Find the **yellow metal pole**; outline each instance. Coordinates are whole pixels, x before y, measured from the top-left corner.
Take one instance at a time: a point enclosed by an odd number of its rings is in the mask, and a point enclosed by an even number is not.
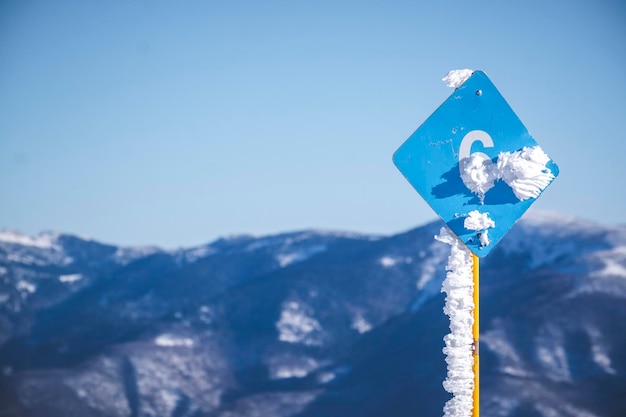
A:
[[[473,292],[474,307],[473,316],[474,320],[472,330],[474,342],[474,362],[473,367],[474,379],[473,406],[472,417],[479,417],[480,407],[479,398],[479,369],[480,371],[479,362],[479,259],[476,255],[472,254],[472,263],[474,287]]]

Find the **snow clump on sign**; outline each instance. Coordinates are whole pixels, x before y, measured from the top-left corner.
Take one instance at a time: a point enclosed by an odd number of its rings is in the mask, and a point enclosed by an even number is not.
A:
[[[546,165],[551,160],[538,145],[533,147],[525,147],[518,151],[512,153],[506,152],[499,153],[497,164],[497,168],[500,178],[512,188],[517,198],[522,201],[532,198],[537,198],[540,194],[550,183],[555,178],[551,171]]]
[[[532,198],[537,198],[555,177],[551,170],[546,166],[551,160],[539,146],[524,147],[520,150],[513,152],[501,152],[494,164],[484,153],[477,152],[460,160],[459,164],[462,180],[469,190],[478,196],[482,204],[486,193],[494,186],[494,181],[501,180],[510,186],[518,200],[522,201]]]
[[[489,217],[489,213],[481,213],[477,210],[472,210],[464,220],[464,227],[469,230],[479,231],[495,227],[495,222]]]
[[[468,230],[479,231],[478,237],[479,237],[481,247],[489,246],[490,242],[488,236],[488,228],[492,228],[495,227],[495,222],[489,217],[489,213],[481,213],[477,210],[472,210],[464,220],[464,228]]]
[[[481,202],[483,202],[485,194],[488,191],[494,186],[494,182],[499,179],[498,173],[488,156],[480,152],[476,152],[464,158],[459,162],[460,166],[461,176],[463,183],[467,186],[470,191],[479,196]]]
[[[442,285],[442,292],[446,293],[444,313],[449,316],[451,333],[444,337],[445,346],[442,351],[446,355],[447,371],[447,376],[443,384],[444,389],[454,395],[444,406],[444,417],[465,417],[471,415],[473,404],[474,376],[473,369],[474,360],[473,355],[474,340],[472,332],[474,303],[473,296],[473,261],[470,252],[463,243],[446,228],[441,228],[439,235],[435,236],[436,239],[451,246],[451,250],[446,267],[447,272],[446,277]]]
[[[470,69],[462,69],[458,70],[452,70],[447,73],[442,79],[448,87],[455,88],[455,89],[459,87],[469,78],[470,78],[474,71]]]

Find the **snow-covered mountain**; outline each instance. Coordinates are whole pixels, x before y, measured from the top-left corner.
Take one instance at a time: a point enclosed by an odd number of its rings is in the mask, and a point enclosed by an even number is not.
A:
[[[46,233],[33,237],[10,231],[0,232],[0,416],[178,416],[219,417],[438,416],[449,396],[441,386],[447,368],[441,351],[448,324],[440,288],[449,247],[432,239],[442,225],[435,222],[400,235],[382,237],[342,233],[306,231],[264,237],[236,236],[194,248],[170,251],[153,248],[122,248],[68,235]],[[626,226],[605,226],[556,214],[530,211],[481,264],[481,412],[494,417],[617,416],[626,414]]]

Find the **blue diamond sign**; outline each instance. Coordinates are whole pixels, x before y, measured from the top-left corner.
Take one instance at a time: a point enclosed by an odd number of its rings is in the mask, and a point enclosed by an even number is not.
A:
[[[482,71],[476,71],[416,130],[394,154],[393,160],[398,169],[459,238],[479,257],[486,256],[558,174],[558,167],[541,149],[488,77]]]

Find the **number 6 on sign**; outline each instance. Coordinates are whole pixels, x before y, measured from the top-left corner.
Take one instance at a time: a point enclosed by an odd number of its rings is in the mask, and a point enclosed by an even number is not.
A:
[[[479,141],[483,144],[484,147],[489,148],[494,147],[494,143],[492,138],[487,132],[480,130],[473,130],[465,135],[462,140],[460,145],[459,154],[459,162],[463,159],[470,156],[472,146],[474,142]],[[490,159],[487,155],[481,152],[477,152],[473,154],[479,154],[485,158]]]
[[[461,141],[459,152],[459,168],[462,181],[469,190],[479,195],[482,202],[484,195],[488,190],[492,188],[496,179],[496,173],[490,157],[482,152],[477,152],[471,153],[471,147],[476,142],[481,142],[485,148],[490,148],[494,147],[494,141],[488,133],[482,130],[473,130],[466,134]]]

